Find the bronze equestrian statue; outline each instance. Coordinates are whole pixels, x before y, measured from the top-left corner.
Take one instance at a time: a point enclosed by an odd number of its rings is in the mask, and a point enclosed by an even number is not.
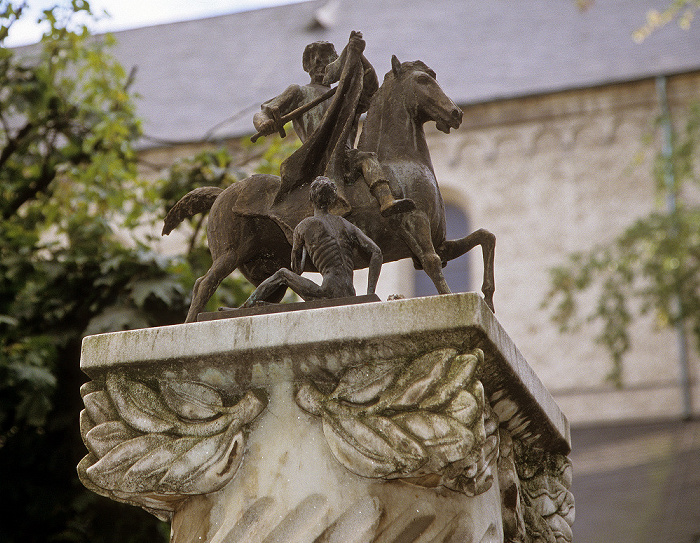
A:
[[[480,244],[484,259],[483,293],[487,304],[493,311],[495,236],[482,228],[461,239],[446,240],[444,207],[427,146],[423,125],[434,120],[438,129],[447,133],[461,125],[462,112],[443,92],[436,80],[434,72],[421,61],[403,62],[392,56],[392,68],[372,98],[356,150],[348,150],[349,137],[355,124],[363,77],[360,47],[348,47],[339,83],[320,125],[304,144],[281,165],[281,177],[259,173],[223,189],[208,187],[196,189],[183,197],[167,214],[162,234],[167,234],[186,218],[208,211],[208,245],[214,261],[209,271],[196,281],[186,322],[194,321],[223,279],[237,269],[256,286],[290,263],[294,228],[305,218],[313,214],[309,193],[310,182],[321,174],[334,181],[342,199],[349,207],[340,212],[380,247],[385,263],[409,257],[428,274],[440,294],[450,293],[441,267]],[[371,183],[352,181],[372,168],[352,163],[353,154],[375,160],[380,175],[399,195],[415,204],[415,209],[387,215],[381,213],[378,200],[371,190]],[[361,251],[353,251],[354,269],[366,268],[370,261]],[[269,301],[280,301],[287,286],[282,286]],[[308,258],[303,271],[317,271]],[[354,32],[351,42],[359,37]]]

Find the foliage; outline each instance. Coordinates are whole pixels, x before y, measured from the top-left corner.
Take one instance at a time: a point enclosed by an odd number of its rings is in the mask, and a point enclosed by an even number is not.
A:
[[[572,254],[568,264],[551,270],[551,288],[546,297],[545,307],[554,306],[553,317],[563,330],[571,330],[580,326],[578,296],[585,291],[597,292],[597,304],[584,320],[600,322],[603,326],[596,339],[611,353],[613,365],[609,378],[619,386],[622,381],[622,357],[630,347],[629,327],[636,317],[653,311],[660,326],[683,326],[694,334],[700,351],[700,226],[700,205],[683,201],[684,193],[700,183],[700,176],[697,168],[700,155],[700,104],[695,104],[688,112],[685,130],[674,140],[670,156],[658,155],[654,172],[660,196],[672,197],[676,203],[665,211],[657,210],[638,220],[610,243],[587,252]]]
[[[646,19],[644,23],[632,33],[633,40],[637,43],[641,43],[655,31],[665,26],[674,21],[676,21],[679,27],[685,30],[689,29],[697,11],[700,10],[700,0],[669,0],[665,8],[660,11],[656,9],[649,9],[646,13]],[[575,0],[575,4],[580,11],[585,11],[594,5],[595,0]]]
[[[108,53],[112,38],[94,39],[77,20],[91,16],[88,2],[76,0],[45,10],[42,18],[49,27],[38,46],[19,49],[0,48],[0,479],[3,489],[3,506],[0,510],[0,540],[4,542],[60,541],[81,542],[167,541],[168,527],[144,512],[103,499],[83,488],[76,477],[76,465],[86,451],[78,432],[78,415],[82,407],[78,388],[86,379],[79,369],[81,338],[87,334],[183,322],[192,285],[211,262],[199,240],[191,245],[189,254],[167,258],[154,252],[149,234],[164,205],[158,189],[138,176],[134,142],[141,132],[129,90],[130,77]],[[204,184],[232,183],[233,164],[226,152],[213,152],[194,161],[209,168]],[[10,26],[22,15],[23,5],[4,2],[0,4],[0,46]],[[237,304],[246,297],[248,289],[231,280],[213,303]],[[191,190],[193,179],[178,179],[175,171],[164,183],[171,183],[170,192]]]

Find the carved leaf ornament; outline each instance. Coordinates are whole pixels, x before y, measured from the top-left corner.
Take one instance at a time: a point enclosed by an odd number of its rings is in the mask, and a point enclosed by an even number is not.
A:
[[[544,451],[525,447],[516,443],[515,450],[516,464],[522,490],[523,510],[528,537],[528,541],[535,543],[569,543],[573,540],[572,527],[575,517],[575,508],[574,497],[570,490],[572,483],[573,472],[570,460],[562,455],[551,454]]]
[[[402,365],[393,361],[372,363],[352,368],[345,372],[332,392],[324,395],[312,381],[303,382],[297,393],[297,402],[303,409],[322,418],[325,437],[336,459],[348,469],[361,476],[377,478],[401,478],[423,486],[433,487],[441,485],[469,495],[483,492],[491,486],[492,478],[490,467],[498,452],[497,422],[489,421],[482,383],[476,377],[477,368],[483,363],[483,352],[479,349],[463,354],[452,348],[433,350]]]
[[[78,464],[78,473],[84,485],[98,493],[117,500],[141,506],[166,520],[180,503],[191,495],[213,492],[223,487],[235,474],[243,454],[243,429],[263,411],[267,402],[259,393],[248,391],[234,406],[225,406],[221,395],[210,386],[197,382],[161,380],[155,388],[119,373],[109,373],[101,390],[94,381],[82,389],[85,408],[81,414],[81,433],[89,454]]]

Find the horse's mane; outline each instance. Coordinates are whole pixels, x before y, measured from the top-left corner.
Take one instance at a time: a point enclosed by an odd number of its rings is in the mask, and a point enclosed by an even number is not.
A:
[[[425,72],[435,79],[437,74],[428,66],[422,61],[417,60],[415,61],[410,61],[402,62],[400,66],[399,73],[400,78],[409,72],[418,71]],[[393,69],[386,74],[384,79],[384,83],[386,83],[388,79],[395,79],[396,77]]]

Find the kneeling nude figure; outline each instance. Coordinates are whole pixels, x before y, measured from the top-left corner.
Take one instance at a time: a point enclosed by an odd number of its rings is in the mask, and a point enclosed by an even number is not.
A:
[[[306,218],[300,222],[294,230],[291,258],[291,270],[282,268],[259,285],[242,307],[249,307],[268,300],[282,285],[290,288],[306,301],[322,298],[336,298],[356,295],[353,283],[353,250],[357,248],[363,251],[370,257],[367,294],[374,294],[382,263],[382,253],[377,245],[357,227],[342,217],[329,213],[329,209],[337,200],[337,190],[335,185],[328,177],[319,176],[313,182],[310,189],[310,198],[314,208],[314,215]],[[307,254],[317,270],[321,273],[323,280],[321,285],[301,276],[305,266],[305,259]]]

